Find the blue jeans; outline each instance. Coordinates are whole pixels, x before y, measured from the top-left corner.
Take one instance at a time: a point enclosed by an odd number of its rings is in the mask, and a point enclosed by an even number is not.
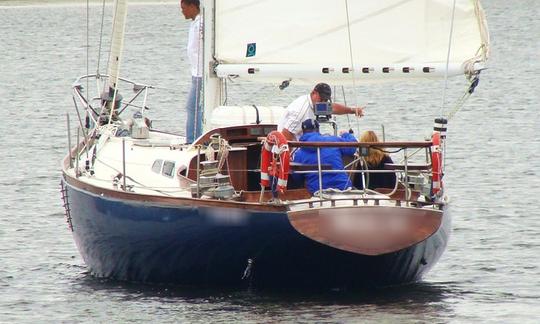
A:
[[[186,143],[191,143],[202,134],[202,122],[203,112],[201,103],[202,101],[202,94],[201,90],[202,86],[202,77],[192,77],[192,83],[187,102],[186,107],[187,116],[186,123]]]

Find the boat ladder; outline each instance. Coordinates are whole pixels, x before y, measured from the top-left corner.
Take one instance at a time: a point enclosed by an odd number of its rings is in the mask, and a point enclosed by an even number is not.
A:
[[[60,181],[61,191],[60,189],[62,199],[63,201],[63,205],[65,212],[66,221],[68,225],[68,227],[73,233],[73,228],[72,221],[71,212],[68,199],[67,189],[65,186],[63,181]]]

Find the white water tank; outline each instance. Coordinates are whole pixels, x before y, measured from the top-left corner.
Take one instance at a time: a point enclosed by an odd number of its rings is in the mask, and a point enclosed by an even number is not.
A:
[[[211,129],[232,126],[255,124],[277,124],[285,112],[285,108],[280,106],[219,106],[212,111],[209,125]]]

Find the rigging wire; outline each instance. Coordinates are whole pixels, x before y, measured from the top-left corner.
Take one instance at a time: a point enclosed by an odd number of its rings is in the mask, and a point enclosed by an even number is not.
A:
[[[105,11],[105,0],[103,0],[102,5],[101,19],[100,28],[100,35],[98,48],[97,63],[96,72],[96,76],[97,80],[101,80],[100,73],[100,69],[101,55],[103,40],[104,21]],[[100,112],[100,116],[103,113],[106,106],[106,101],[102,101]],[[104,94],[106,85],[107,84],[103,83],[103,89],[99,89],[99,84],[97,85],[98,91],[102,91]],[[108,69],[109,63],[109,58],[107,61],[106,69]],[[102,94],[97,94],[100,95]]]
[[[89,48],[90,44],[89,35],[89,26],[90,22],[89,11],[89,0],[87,0],[86,3],[86,74],[89,75]],[[89,100],[89,79],[87,76],[86,81],[86,101],[88,104]],[[87,114],[88,116],[88,112],[87,109],[85,109]]]
[[[446,96],[448,85],[448,76],[449,64],[451,49],[452,41],[454,26],[454,21],[456,4],[456,0],[453,0],[453,5],[452,10],[451,21],[449,37],[447,55],[446,61],[445,76],[445,83],[443,91],[443,95],[442,99],[441,110],[440,116],[443,117],[444,116],[444,112],[446,100]]]
[[[98,50],[97,64],[96,75],[100,76],[99,68],[100,70],[101,51],[102,47],[103,35],[104,17],[105,13],[105,0],[103,0],[102,7],[101,23],[100,30],[100,36]],[[108,61],[107,63],[107,69],[108,67]]]
[[[478,76],[474,76],[476,77],[473,77],[467,89],[460,99],[459,98],[454,106],[454,107],[447,116],[447,121],[450,121],[455,115],[464,105],[464,104],[467,100],[472,94],[479,81]]]
[[[446,100],[446,96],[448,85],[448,74],[449,64],[451,49],[452,41],[454,26],[455,14],[456,4],[456,0],[453,1],[450,30],[449,34],[447,55],[445,73],[445,85],[443,90],[443,94],[441,108],[441,112],[440,114],[441,118],[444,118],[444,112]],[[442,146],[443,158],[441,164],[442,176],[444,176],[444,172],[446,163],[446,140],[442,140]]]
[[[347,102],[345,92],[344,86],[341,86],[343,101],[345,106],[347,106]],[[346,114],[348,126],[349,126],[349,129],[353,129],[351,127],[351,124],[349,114]],[[359,134],[358,135],[359,137]]]
[[[110,103],[110,110],[108,120],[108,124],[111,125],[113,121],[114,112],[117,107],[115,107],[118,93],[118,83],[120,78],[119,71],[121,60],[121,54],[116,58],[117,62],[116,71],[116,77],[113,84],[114,86],[112,100]],[[112,17],[113,23],[111,39],[111,43],[109,49],[109,53],[107,63],[107,71],[109,70],[110,64],[111,55],[113,51],[115,33],[117,26],[117,22],[115,19],[120,9],[119,6],[119,2],[114,2],[113,16]],[[104,89],[103,93],[106,93],[108,97],[104,100],[102,100],[102,112],[106,109],[110,96],[109,90],[111,89],[111,81],[112,75],[108,75],[108,84],[104,84]],[[127,1],[121,5],[127,10]],[[123,29],[125,25],[124,19],[121,24],[124,24]],[[105,89],[106,86],[109,89]]]
[[[351,66],[352,73],[351,74],[353,85],[353,91],[354,95],[355,105],[358,106],[358,100],[356,92],[356,83],[354,61],[353,54],[352,41],[350,25],[350,20],[348,4],[348,0],[345,0],[345,7],[346,11],[347,23],[348,38]],[[358,134],[360,134],[359,116],[358,118],[355,113]],[[349,122],[349,126],[350,128],[350,124]]]

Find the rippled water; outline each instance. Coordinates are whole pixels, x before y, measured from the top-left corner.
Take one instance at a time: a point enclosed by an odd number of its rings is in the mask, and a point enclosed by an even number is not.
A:
[[[65,223],[59,194],[60,160],[67,150],[65,113],[73,113],[69,87],[76,77],[86,73],[86,13],[84,4],[61,3],[32,5],[25,1],[0,1],[0,108],[3,116],[0,130],[0,322],[280,322],[469,322],[534,323],[540,320],[540,203],[540,118],[538,112],[540,97],[539,61],[540,2],[536,0],[511,1],[491,0],[484,3],[492,36],[492,54],[488,70],[484,71],[476,93],[449,123],[446,185],[451,201],[454,229],[447,251],[422,283],[407,287],[351,294],[339,292],[321,293],[274,293],[245,290],[205,290],[126,284],[95,279],[88,274]],[[183,56],[187,23],[181,18],[176,2],[164,4],[139,3],[130,6],[124,72],[126,77],[162,87],[161,93],[150,98],[153,126],[181,133],[184,117],[182,110],[190,76]],[[443,83],[431,84],[358,87],[356,96],[348,93],[348,102],[369,103],[366,117],[350,126],[356,129],[380,128],[383,123],[389,140],[406,136],[418,139],[429,133],[433,118],[440,113]],[[268,103],[284,105],[308,88],[292,87],[280,92],[273,87],[257,87],[257,92],[244,85],[231,85],[230,103]],[[90,10],[90,73],[95,73],[101,5],[91,5]],[[447,112],[464,90],[458,80],[451,80]],[[105,16],[105,28],[109,26],[110,16]]]

